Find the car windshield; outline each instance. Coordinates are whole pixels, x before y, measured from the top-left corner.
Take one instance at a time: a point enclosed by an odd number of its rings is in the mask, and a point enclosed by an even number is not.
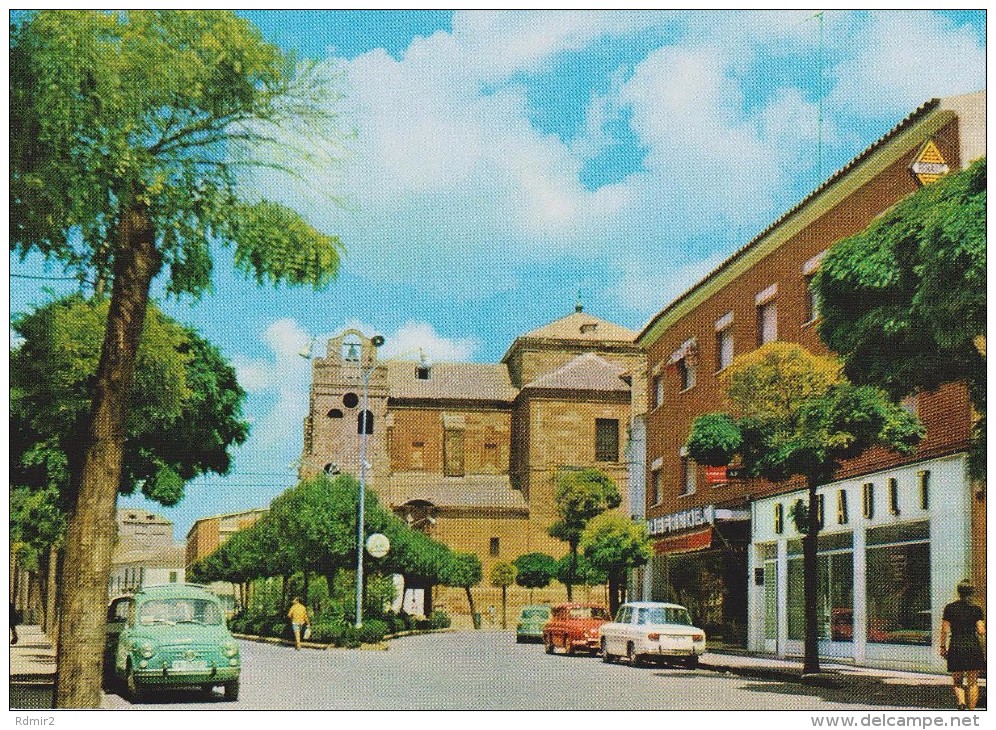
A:
[[[640,612],[638,616],[637,623],[642,624],[666,624],[691,625],[691,621],[688,613],[685,608],[675,607],[650,607],[638,609]]]
[[[143,625],[162,624],[191,624],[218,625],[222,623],[222,615],[217,603],[208,599],[188,598],[173,598],[146,601],[139,607],[138,622]]]
[[[569,612],[569,617],[575,619],[603,619],[608,620],[609,616],[606,609],[597,607],[572,607]]]
[[[521,616],[524,619],[539,619],[546,618],[550,615],[550,610],[545,608],[528,608],[523,610]]]

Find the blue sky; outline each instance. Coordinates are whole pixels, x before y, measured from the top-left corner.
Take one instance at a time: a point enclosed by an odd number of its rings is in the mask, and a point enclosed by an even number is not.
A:
[[[297,354],[312,336],[322,341],[350,324],[387,336],[387,357],[423,347],[434,360],[498,361],[515,336],[571,312],[579,288],[587,311],[635,329],[927,99],[985,89],[985,12],[829,10],[824,14],[822,164],[817,167],[818,25],[811,11],[587,12],[245,11],[269,41],[321,62],[337,79],[342,130],[356,132],[334,150],[334,162],[302,172],[303,181],[264,175],[244,180],[246,194],[274,198],[302,210],[315,226],[341,236],[348,252],[339,279],[325,291],[258,287],[232,273],[223,251],[218,257],[213,291],[197,301],[165,301],[169,314],[199,329],[232,360],[249,395],[245,410],[254,430],[228,477],[195,480],[181,505],[168,509],[131,498],[124,503],[153,509],[172,519],[181,540],[196,518],[263,505],[293,482],[307,400],[310,367]],[[15,313],[69,289],[67,283],[11,277],[11,311]],[[58,277],[59,268],[10,258],[12,274]]]

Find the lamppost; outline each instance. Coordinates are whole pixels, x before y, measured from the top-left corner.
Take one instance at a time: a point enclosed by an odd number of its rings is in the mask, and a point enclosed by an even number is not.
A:
[[[355,628],[361,628],[362,622],[363,571],[365,499],[366,455],[367,435],[371,425],[372,417],[368,410],[368,389],[370,379],[376,367],[376,361],[374,357],[367,357],[366,347],[358,361],[362,380],[360,471],[357,528],[357,560],[356,583],[356,613]],[[383,336],[377,335],[369,340],[369,345],[375,348],[382,346],[385,341]]]

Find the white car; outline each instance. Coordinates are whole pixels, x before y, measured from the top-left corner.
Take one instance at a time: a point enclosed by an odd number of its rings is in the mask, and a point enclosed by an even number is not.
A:
[[[681,661],[686,667],[695,668],[705,649],[706,638],[703,630],[693,626],[687,608],[676,604],[657,602],[628,602],[619,607],[615,621],[603,624],[599,629],[601,651],[604,662],[610,662],[619,657],[627,657],[632,665],[638,665],[646,661]]]

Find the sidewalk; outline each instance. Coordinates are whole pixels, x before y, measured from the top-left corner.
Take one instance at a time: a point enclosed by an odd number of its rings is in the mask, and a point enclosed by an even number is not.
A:
[[[52,705],[56,664],[55,649],[48,638],[37,625],[22,625],[17,628],[19,642],[9,647],[10,686],[9,697],[9,709],[50,709]]]

